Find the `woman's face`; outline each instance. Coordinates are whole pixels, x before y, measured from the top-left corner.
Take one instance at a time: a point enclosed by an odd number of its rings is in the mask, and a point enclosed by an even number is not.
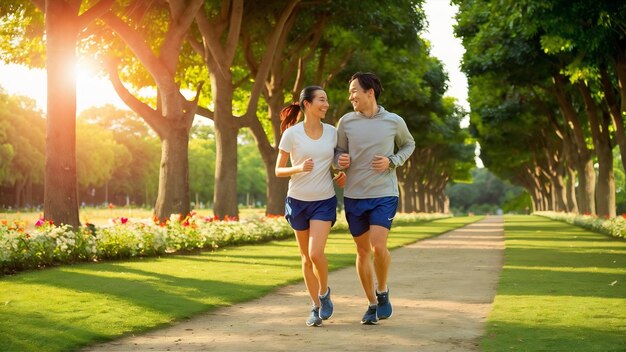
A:
[[[326,113],[329,108],[329,104],[326,92],[323,90],[317,90],[313,93],[313,97],[312,101],[305,106],[306,110],[305,111],[307,115],[311,116],[315,116],[321,119],[325,117]]]

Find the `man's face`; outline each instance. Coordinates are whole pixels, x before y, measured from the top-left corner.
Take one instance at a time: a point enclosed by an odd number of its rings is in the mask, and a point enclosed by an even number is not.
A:
[[[370,91],[365,91],[359,83],[358,79],[354,79],[349,86],[349,99],[352,104],[354,110],[358,112],[362,112],[364,108],[368,105],[369,100],[370,100],[372,95]]]

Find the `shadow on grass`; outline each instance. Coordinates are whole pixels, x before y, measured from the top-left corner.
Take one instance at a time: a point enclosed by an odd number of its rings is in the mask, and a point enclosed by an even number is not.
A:
[[[610,285],[616,281],[622,283],[626,282],[626,274],[589,272],[569,272],[560,270],[540,269],[532,269],[506,268],[507,273],[501,280],[498,292],[499,295],[518,295],[590,297],[609,298],[626,298],[626,292],[622,285]]]
[[[618,327],[603,329],[594,329],[578,327],[557,327],[550,325],[533,324],[532,326],[516,323],[497,321],[493,321],[488,324],[487,331],[481,342],[484,351],[557,351],[580,352],[622,352],[626,350],[626,336],[623,331],[619,331]],[[564,348],[564,341],[568,342]]]
[[[80,326],[80,324],[65,324],[53,319],[45,312],[45,308],[42,308],[42,312],[21,312],[19,320],[10,320],[14,323],[6,329],[2,329],[2,338],[0,344],[0,350],[5,351],[62,351],[73,350],[78,346],[82,346],[92,342],[94,340],[106,340],[109,336],[101,335]],[[0,318],[6,321],[7,317],[2,313]]]

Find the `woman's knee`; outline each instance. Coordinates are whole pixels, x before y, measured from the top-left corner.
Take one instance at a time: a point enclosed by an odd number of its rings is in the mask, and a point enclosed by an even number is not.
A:
[[[323,263],[323,260],[324,262],[326,258],[324,252],[322,251],[311,251],[309,254],[310,261],[316,265]]]

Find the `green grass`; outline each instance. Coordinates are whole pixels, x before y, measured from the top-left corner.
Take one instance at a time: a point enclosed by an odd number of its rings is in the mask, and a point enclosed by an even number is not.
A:
[[[213,252],[205,252],[194,255],[181,255],[139,259],[131,261],[82,264],[29,272],[0,278],[0,351],[66,351],[159,327],[219,307],[260,297],[282,286],[301,280],[300,260],[295,239],[248,246],[236,247]],[[389,239],[389,246],[393,248],[449,231],[480,219],[480,217],[463,217],[439,220],[411,226],[395,226]],[[331,270],[353,265],[355,256],[353,242],[349,234],[342,232],[332,232],[326,250]]]
[[[482,343],[484,351],[585,351],[626,351],[626,241],[591,232],[568,224],[539,217],[517,216],[505,216],[505,239],[506,243],[505,262],[493,308],[488,320],[487,331]]]

